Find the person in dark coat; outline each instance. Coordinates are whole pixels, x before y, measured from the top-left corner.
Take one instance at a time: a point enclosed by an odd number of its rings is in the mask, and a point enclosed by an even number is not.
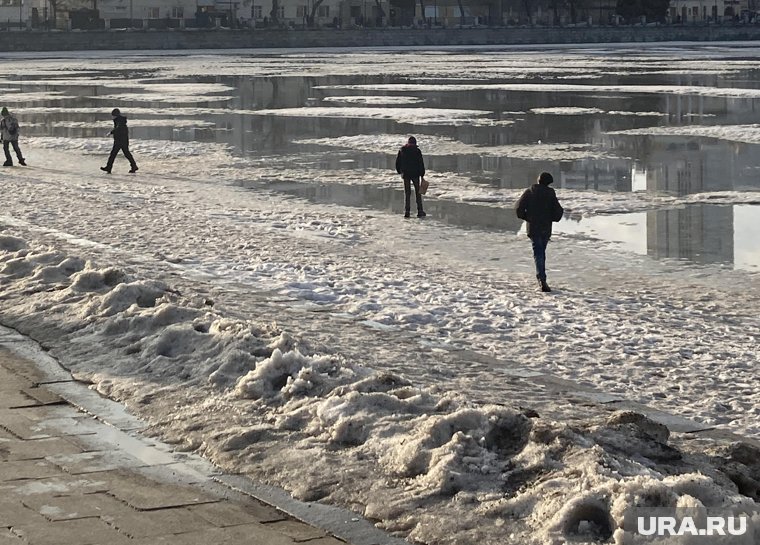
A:
[[[410,217],[411,184],[414,185],[418,218],[427,216],[423,209],[422,196],[420,192],[420,179],[424,179],[425,169],[423,157],[421,152],[417,146],[416,137],[410,136],[406,145],[400,148],[396,160],[396,171],[403,176],[405,195],[405,218]]]
[[[113,136],[114,142],[106,166],[100,168],[105,172],[110,174],[115,159],[120,150],[121,151],[130,163],[131,167],[130,173],[134,173],[139,169],[129,149],[129,134],[127,124],[127,118],[121,114],[120,110],[117,108],[112,110],[111,114],[113,118],[114,128],[109,134]]]
[[[540,288],[544,292],[550,292],[551,290],[547,283],[545,267],[546,255],[546,248],[552,233],[552,223],[560,221],[563,215],[564,211],[557,198],[554,189],[548,186],[554,181],[551,173],[543,172],[538,178],[537,183],[528,188],[522,195],[515,206],[517,217],[527,222],[527,234],[532,242],[536,273]]]
[[[4,154],[6,159],[3,166],[8,167],[13,165],[12,157],[9,148],[12,145],[20,165],[26,166],[25,160],[20,149],[18,141],[20,129],[17,119],[8,111],[7,107],[3,107],[0,113],[2,120],[0,120],[0,137],[2,138]]]

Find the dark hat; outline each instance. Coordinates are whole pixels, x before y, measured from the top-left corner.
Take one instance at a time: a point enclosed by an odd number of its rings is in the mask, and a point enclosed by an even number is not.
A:
[[[408,140],[408,144],[412,145],[416,145],[417,142],[415,137],[413,136],[409,136]]]
[[[4,116],[8,116],[9,115],[9,111],[8,111],[7,107],[3,107],[1,111],[0,110],[0,115]]]
[[[118,108],[114,108],[111,113],[112,116],[118,116],[122,114]]]
[[[548,185],[554,182],[553,178],[551,174],[547,172],[543,172],[539,175],[538,180],[538,184]]]

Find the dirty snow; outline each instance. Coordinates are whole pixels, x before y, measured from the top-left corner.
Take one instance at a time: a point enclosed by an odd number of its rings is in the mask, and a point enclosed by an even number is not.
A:
[[[636,539],[624,520],[636,506],[717,508],[731,506],[754,517],[753,539],[760,539],[757,447],[674,431],[626,406],[628,400],[754,438],[760,437],[760,385],[757,380],[760,292],[757,273],[653,259],[563,227],[582,217],[675,209],[699,202],[731,206],[751,221],[758,204],[758,191],[699,191],[684,195],[557,188],[568,213],[550,247],[550,278],[558,280],[551,296],[536,294],[528,241],[519,230],[460,229],[437,220],[404,222],[389,210],[317,203],[279,193],[276,184],[344,185],[352,196],[365,188],[394,188],[399,203],[398,178],[387,165],[409,132],[417,136],[430,162],[430,203],[442,206],[478,203],[480,215],[508,216],[523,187],[488,185],[468,174],[435,168],[435,160],[467,155],[488,162],[503,157],[558,169],[569,161],[631,160],[597,142],[518,141],[522,112],[543,108],[575,113],[589,105],[506,104],[494,99],[490,109],[425,101],[426,109],[357,99],[351,107],[305,107],[300,95],[279,106],[264,97],[256,106],[203,108],[180,99],[197,91],[226,92],[177,81],[166,108],[137,104],[125,110],[136,130],[178,115],[210,122],[218,114],[237,132],[239,116],[256,120],[249,130],[256,136],[273,121],[309,118],[354,128],[336,138],[308,132],[263,153],[243,154],[234,143],[132,138],[140,175],[130,176],[121,157],[110,177],[98,172],[111,143],[107,137],[44,135],[48,115],[70,131],[111,126],[103,107],[20,105],[15,111],[31,118],[22,142],[31,167],[5,170],[0,230],[0,321],[40,340],[76,376],[148,420],[151,432],[181,449],[201,453],[226,469],[285,488],[298,498],[346,505],[393,533],[424,544],[543,545],[605,542],[624,543]],[[163,80],[211,73],[239,77],[393,74],[426,77],[470,75],[487,83],[452,86],[458,89],[552,91],[571,98],[589,92],[752,98],[756,90],[694,86],[508,84],[490,79],[525,80],[547,64],[563,65],[549,73],[558,80],[570,71],[601,78],[620,71],[622,56],[632,71],[705,70],[724,75],[753,68],[746,50],[661,47],[622,54],[599,46],[595,49],[464,52],[454,66],[443,52],[415,53],[415,63],[403,52],[249,54],[140,54],[34,59],[42,85],[52,85],[57,71],[71,82],[96,75],[109,82],[108,93],[140,96],[146,81],[115,84],[125,61]],[[334,167],[355,151],[379,156],[356,173]],[[370,85],[350,88],[432,93],[429,84]],[[722,129],[732,140],[753,135],[754,126],[733,124]],[[6,73],[30,64],[28,55],[4,58]],[[474,129],[494,132],[487,146],[469,137]],[[640,127],[677,136],[688,127]],[[659,123],[656,115],[637,115],[636,124]],[[624,110],[601,109],[593,116],[617,115]],[[590,403],[601,391],[608,404]],[[626,237],[643,224],[631,222]]]

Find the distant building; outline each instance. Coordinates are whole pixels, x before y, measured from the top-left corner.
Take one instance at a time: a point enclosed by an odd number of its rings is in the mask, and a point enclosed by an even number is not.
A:
[[[716,22],[744,18],[748,20],[757,9],[755,0],[671,0],[669,11],[670,22],[683,23]]]

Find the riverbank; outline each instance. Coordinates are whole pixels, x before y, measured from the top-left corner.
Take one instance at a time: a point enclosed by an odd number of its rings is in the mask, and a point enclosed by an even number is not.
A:
[[[81,50],[161,50],[320,47],[434,46],[546,44],[607,43],[739,41],[760,41],[760,25],[737,26],[591,27],[561,28],[489,28],[467,29],[357,29],[339,30],[329,29],[305,31],[299,30],[151,30],[123,30],[72,32],[41,32],[35,31],[0,33],[0,52],[76,51]]]

